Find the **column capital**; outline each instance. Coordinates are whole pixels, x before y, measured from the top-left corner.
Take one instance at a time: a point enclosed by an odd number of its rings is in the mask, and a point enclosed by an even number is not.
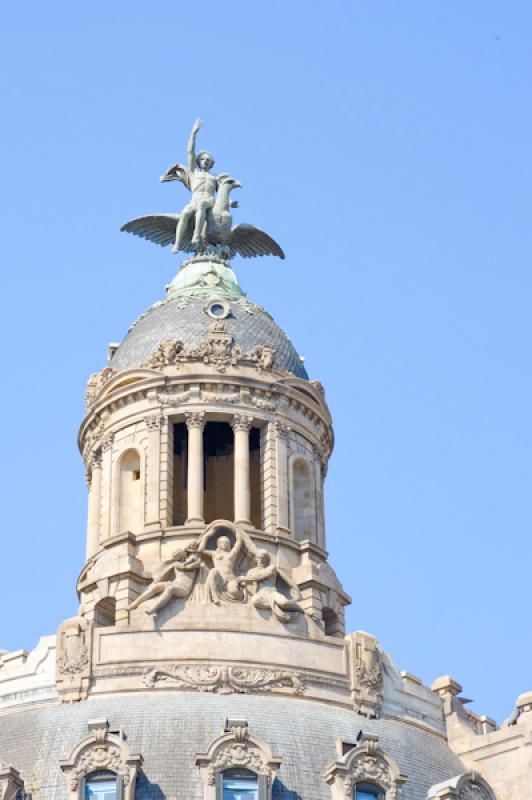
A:
[[[232,428],[234,432],[239,431],[243,431],[247,432],[251,429],[253,418],[251,415],[241,414],[235,414],[233,418],[230,423]]]
[[[102,463],[101,451],[96,451],[90,454],[89,463],[91,470],[101,469]]]
[[[203,429],[205,424],[205,412],[185,412],[185,420],[188,430],[195,428]]]
[[[281,438],[286,438],[291,431],[291,426],[282,422],[279,420],[275,420],[274,425],[277,437]]]
[[[148,430],[156,430],[160,428],[163,423],[164,419],[163,415],[155,414],[153,415],[144,417],[144,422]]]
[[[110,432],[103,438],[101,442],[101,446],[102,452],[104,452],[111,448],[114,438],[114,433]]]

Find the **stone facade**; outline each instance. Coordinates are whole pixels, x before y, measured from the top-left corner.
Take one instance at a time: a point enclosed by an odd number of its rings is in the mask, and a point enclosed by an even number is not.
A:
[[[55,637],[44,637],[34,651],[3,654],[0,664],[0,797],[83,798],[91,776],[106,772],[115,783],[116,795],[124,800],[187,797],[221,800],[228,769],[256,775],[255,799],[344,800],[363,790],[385,800],[459,797],[465,800],[514,800],[530,797],[531,696],[522,696],[509,723],[502,728],[465,711],[457,682],[443,677],[430,689],[410,673],[399,673],[374,636],[361,630],[345,635],[344,608],[351,601],[327,560],[323,486],[335,438],[322,384],[310,380],[292,344],[264,310],[246,300],[228,264],[204,257],[186,261],[163,299],[138,319],[121,345],[110,348],[111,362],[89,380],[79,442],[88,480],[87,558],[77,581],[78,615],[62,622]]]

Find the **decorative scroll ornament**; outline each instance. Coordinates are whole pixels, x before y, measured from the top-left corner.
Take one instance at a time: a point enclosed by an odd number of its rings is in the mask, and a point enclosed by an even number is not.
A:
[[[216,774],[230,767],[245,767],[260,775],[264,775],[269,782],[270,778],[270,770],[263,755],[258,749],[250,747],[247,743],[235,743],[219,751],[215,760],[208,770],[208,775],[207,780],[210,785],[214,785],[216,780]]]
[[[392,784],[392,779],[389,768],[385,761],[376,756],[364,755],[355,761],[345,782],[345,795],[350,798],[353,797],[353,792],[356,782],[363,781],[375,782],[386,790],[389,790]]]
[[[106,367],[98,373],[94,373],[89,378],[85,395],[85,405],[87,409],[92,405],[96,397],[103,388],[111,379],[116,374],[116,371],[110,367]]]
[[[171,683],[176,687],[220,694],[229,694],[238,693],[245,694],[263,691],[271,691],[277,688],[290,688],[296,694],[303,694],[305,690],[303,682],[299,673],[279,670],[272,670],[221,665],[195,666],[182,666],[176,665],[168,669],[158,668],[147,670],[143,678],[143,682],[146,687],[152,688],[158,683],[166,684]]]
[[[195,347],[186,347],[181,340],[168,340],[160,343],[150,358],[142,365],[147,368],[158,369],[173,367],[178,369],[180,365],[200,361],[207,365],[211,365],[219,372],[224,373],[229,366],[234,366],[238,365],[255,367],[259,372],[275,370],[287,374],[285,370],[281,370],[275,359],[275,350],[268,345],[257,345],[247,352],[243,352],[241,348],[234,344],[234,338],[227,329],[224,320],[216,320],[210,327],[206,341],[200,343]]]
[[[107,770],[112,772],[121,777],[124,786],[128,786],[130,779],[129,768],[127,764],[123,759],[120,749],[116,747],[105,743],[94,747],[82,755],[76,767],[70,772],[69,779],[69,786],[72,791],[76,791],[82,778],[95,771],[102,770]]]
[[[91,624],[82,616],[77,616],[69,619],[62,623],[57,634],[56,681],[57,690],[63,702],[70,702],[84,699],[87,695],[90,681],[91,659]]]
[[[368,717],[378,717],[383,697],[383,662],[382,655],[375,637],[362,631],[358,631],[348,637],[351,663],[353,708],[356,712]]]

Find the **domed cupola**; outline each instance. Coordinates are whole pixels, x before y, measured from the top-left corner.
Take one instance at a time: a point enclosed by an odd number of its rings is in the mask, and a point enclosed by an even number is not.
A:
[[[183,353],[196,351],[209,341],[209,334],[216,328],[226,333],[228,346],[236,361],[251,353],[256,358],[266,346],[279,369],[303,379],[309,378],[301,360],[291,342],[265,309],[250,302],[241,289],[232,268],[225,262],[214,257],[191,258],[183,265],[167,289],[167,297],[150,307],[135,323],[110,360],[110,369],[121,371],[145,365],[159,346],[168,341],[179,342]]]

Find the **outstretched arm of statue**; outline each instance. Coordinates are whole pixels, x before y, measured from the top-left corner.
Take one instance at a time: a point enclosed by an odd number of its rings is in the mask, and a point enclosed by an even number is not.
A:
[[[201,127],[202,123],[200,119],[197,119],[193,127],[189,138],[187,151],[188,155],[188,167],[190,172],[193,172],[196,166],[195,162],[196,158],[195,148],[196,142],[196,137],[198,132]]]

